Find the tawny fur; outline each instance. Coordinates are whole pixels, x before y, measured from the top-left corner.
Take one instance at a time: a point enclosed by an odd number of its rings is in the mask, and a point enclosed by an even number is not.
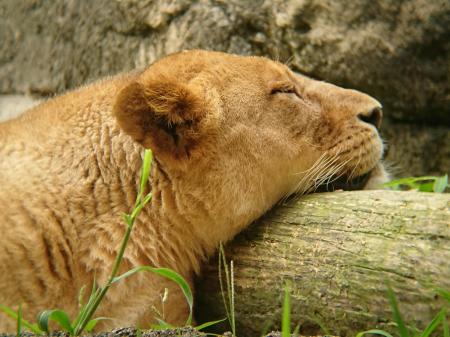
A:
[[[126,252],[121,272],[140,265],[174,268],[190,282],[204,260],[214,252],[219,243],[230,239],[284,197],[295,192],[307,192],[320,182],[338,175],[357,176],[370,171],[377,173],[371,181],[379,181],[384,174],[380,161],[383,147],[375,127],[358,119],[380,105],[376,100],[360,92],[344,89],[293,73],[285,65],[258,57],[244,57],[204,51],[191,51],[171,55],[157,62],[141,73],[126,74],[103,80],[47,101],[14,120],[0,124],[0,303],[11,306],[22,305],[25,318],[32,320],[41,309],[61,308],[73,315],[77,310],[77,295],[82,286],[90,286],[95,278],[103,283],[110,270],[125,229],[121,214],[130,211],[136,196],[143,147],[152,147],[155,156],[150,182],[154,198],[139,217]],[[187,306],[176,285],[157,276],[141,273],[113,287],[97,313],[115,320],[102,322],[102,329],[117,326],[147,326],[154,321],[154,307],[160,308],[160,294],[169,288],[169,298],[165,306],[165,321],[181,325],[187,317]],[[14,331],[15,322],[1,314],[0,331]]]

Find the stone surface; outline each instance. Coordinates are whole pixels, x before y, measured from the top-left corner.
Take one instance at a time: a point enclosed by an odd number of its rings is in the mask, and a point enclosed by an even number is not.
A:
[[[384,103],[386,115],[399,119],[450,123],[450,4],[447,0],[371,1],[287,0],[264,1],[182,0],[114,0],[82,1],[2,0],[0,4],[0,92],[50,94],[80,85],[91,79],[144,66],[169,53],[190,48],[206,48],[244,54],[264,55],[290,63],[295,70],[341,85],[366,91]]]
[[[0,122],[10,119],[19,115],[26,110],[30,108],[39,103],[39,101],[29,96],[19,95],[0,95]]]
[[[450,128],[446,126],[430,126],[422,124],[391,122],[386,122],[381,131],[383,137],[387,145],[386,164],[393,177],[419,176],[428,175],[442,175],[450,172]]]

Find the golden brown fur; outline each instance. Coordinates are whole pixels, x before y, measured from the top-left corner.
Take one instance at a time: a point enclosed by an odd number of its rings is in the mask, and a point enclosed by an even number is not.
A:
[[[384,179],[380,163],[383,147],[375,127],[360,118],[378,124],[381,117],[378,102],[367,95],[295,74],[283,65],[261,57],[242,57],[213,52],[191,51],[168,56],[140,73],[121,75],[103,80],[47,101],[14,120],[0,124],[0,303],[12,306],[22,303],[25,317],[32,320],[41,309],[62,308],[73,314],[77,311],[77,294],[82,286],[91,284],[95,276],[99,282],[105,281],[124,231],[121,214],[130,210],[135,199],[143,146],[152,148],[156,156],[150,178],[154,197],[137,222],[122,267],[122,272],[140,264],[173,268],[190,281],[204,259],[213,253],[220,241],[227,241],[285,196],[295,192],[307,193],[322,183],[342,174],[352,178],[373,171],[372,186],[376,179]],[[150,274],[140,274],[113,287],[97,314],[115,319],[103,323],[103,328],[134,325],[146,326],[153,321],[153,305],[159,307],[159,294],[169,287],[169,300],[165,307],[165,320],[176,324],[185,322],[187,308],[176,286],[171,282]],[[15,322],[1,315],[0,331],[13,331]]]

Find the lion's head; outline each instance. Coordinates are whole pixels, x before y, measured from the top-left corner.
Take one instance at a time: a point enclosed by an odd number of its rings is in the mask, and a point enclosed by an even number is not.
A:
[[[362,189],[383,178],[384,171],[380,163],[383,152],[383,145],[377,130],[381,123],[382,112],[380,103],[371,97],[358,91],[345,89],[294,73],[287,66],[262,57],[245,57],[205,51],[188,51],[169,56],[157,62],[140,74],[136,80],[121,91],[114,107],[114,112],[119,124],[133,139],[154,151],[157,163],[172,180],[174,188],[191,195],[193,200],[207,200],[204,204],[205,212],[227,219],[232,216],[242,217],[239,227],[256,218],[284,196],[297,192],[306,193],[328,184],[328,188]]]

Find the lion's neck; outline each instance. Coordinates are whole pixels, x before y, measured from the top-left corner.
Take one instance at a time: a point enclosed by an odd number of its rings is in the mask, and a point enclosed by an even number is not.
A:
[[[92,132],[83,136],[83,140],[78,140],[71,153],[75,154],[66,172],[77,172],[77,174],[64,178],[66,186],[71,187],[72,191],[67,193],[71,201],[69,206],[72,214],[81,210],[90,210],[81,216],[71,216],[81,221],[76,225],[82,245],[83,261],[89,269],[97,271],[111,265],[117,250],[111,251],[111,247],[118,247],[125,227],[121,214],[131,212],[136,198],[144,149],[133,141],[118,128],[113,118],[103,114],[91,127]],[[179,175],[165,170],[155,157],[149,183],[153,194],[153,199],[143,210],[136,222],[130,242],[130,246],[125,255],[128,262],[124,266],[148,265],[172,268],[185,275],[189,275],[193,271],[199,271],[201,261],[213,252],[214,247],[202,231],[206,222],[214,226],[214,221],[201,201],[186,191]],[[96,260],[92,260],[93,255],[103,258]]]
[[[199,271],[200,263],[214,253],[221,242],[225,243],[272,206],[276,200],[266,198],[263,193],[260,193],[258,184],[249,184],[249,178],[248,173],[236,170],[235,181],[228,181],[221,179],[226,173],[221,174],[220,167],[212,167],[213,163],[206,165],[209,169],[198,167],[195,172],[175,173],[165,169],[156,161],[151,181],[153,193],[153,199],[149,207],[153,223],[159,228],[163,236],[161,241],[170,261],[182,261],[188,264],[188,269]],[[237,190],[235,186],[241,186],[248,183],[248,191],[244,193]],[[182,269],[186,269],[186,266],[178,266]],[[257,175],[256,171],[252,172]]]

